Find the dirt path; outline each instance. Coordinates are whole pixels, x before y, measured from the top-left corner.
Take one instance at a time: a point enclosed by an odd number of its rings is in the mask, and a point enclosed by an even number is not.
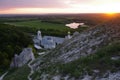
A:
[[[31,65],[30,65],[33,61],[32,59],[28,64],[28,66],[31,70],[29,75],[28,76],[28,80],[32,80],[31,76],[34,72],[34,71]]]
[[[7,75],[8,72],[4,73],[1,77],[0,75],[0,80],[3,80],[4,76]]]
[[[28,76],[28,80],[32,80],[31,76],[34,72],[33,67],[31,65],[32,61],[33,63],[34,58],[32,58],[32,59],[28,64],[28,66],[31,70],[29,75]],[[37,54],[40,55],[45,54],[45,52],[44,52],[40,53]]]

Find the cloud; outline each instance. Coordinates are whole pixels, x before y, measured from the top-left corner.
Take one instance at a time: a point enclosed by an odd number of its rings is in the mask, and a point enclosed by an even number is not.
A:
[[[27,12],[32,13],[30,12],[39,13],[37,12],[42,13],[53,13],[58,12],[63,13],[67,12],[66,13],[70,12],[68,13],[86,13],[99,12],[97,13],[104,12],[120,12],[119,8],[118,8],[120,4],[120,0],[0,0],[0,13],[26,13]]]
[[[32,7],[33,9],[33,7],[38,8],[58,8],[58,7],[62,8],[63,7],[67,7],[67,6],[64,2],[64,0],[1,0],[0,3],[0,8],[3,9],[9,8],[7,9],[12,8],[28,8]]]
[[[95,1],[96,0],[69,0],[69,3],[74,4],[89,4]]]

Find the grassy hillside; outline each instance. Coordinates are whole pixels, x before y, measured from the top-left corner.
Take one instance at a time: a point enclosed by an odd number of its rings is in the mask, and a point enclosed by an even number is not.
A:
[[[16,69],[14,69],[10,70],[8,74],[6,75],[8,76],[5,76],[4,80],[27,80],[27,77],[30,72],[30,70],[28,66],[26,65],[20,68]]]
[[[83,57],[77,60],[73,61],[69,63],[64,64],[58,63],[49,63],[49,65],[45,66],[44,64],[44,68],[42,65],[41,68],[39,70],[35,71],[33,75],[32,76],[33,80],[39,80],[42,74],[44,73],[49,74],[49,79],[51,80],[51,77],[55,75],[60,75],[64,76],[68,75],[72,77],[75,77],[77,79],[78,77],[86,74],[86,72],[90,75],[95,75],[93,74],[97,75],[102,76],[105,72],[109,70],[109,71],[114,72],[118,71],[120,68],[120,59],[116,60],[112,60],[111,58],[117,56],[119,56],[120,54],[120,42],[118,41],[119,42],[115,42],[111,43],[111,45],[106,46],[100,49],[94,54],[90,55],[86,57]],[[29,69],[26,67],[28,66],[24,66],[16,70],[11,72],[6,76],[4,80],[27,80],[26,78],[29,73]],[[96,70],[100,71],[100,72],[96,74],[95,72],[94,74],[94,70]]]
[[[37,80],[38,76],[40,80],[40,75],[42,75],[44,73],[48,74],[52,77],[54,75],[60,75],[64,76],[69,75],[71,77],[75,77],[77,79],[79,77],[84,75],[88,73],[89,75],[93,75],[95,74],[98,76],[102,76],[105,72],[109,71],[114,72],[118,71],[120,68],[120,59],[116,60],[112,60],[111,58],[117,56],[119,56],[120,54],[120,42],[115,42],[110,45],[104,47],[100,49],[94,54],[90,55],[86,57],[79,58],[78,60],[73,61],[69,63],[64,64],[58,63],[50,63],[45,66],[40,68],[40,70],[38,70],[34,73],[32,77],[33,77],[33,80]],[[98,74],[95,73],[94,71],[94,70],[98,70],[99,71]]]
[[[119,70],[120,68],[119,69],[120,65],[120,59],[116,60],[112,60],[112,57],[118,57],[120,54],[120,42],[117,42],[113,43],[110,45],[104,47],[98,50],[95,54],[85,57],[79,59],[66,64],[60,65],[60,72],[62,72],[62,74],[69,74],[73,76],[78,77],[81,75],[84,75],[85,73],[85,71],[87,71],[89,75],[93,75],[94,71],[94,70],[98,70],[100,71],[99,74],[100,75],[108,71],[115,72]]]
[[[120,71],[120,30],[120,19],[118,18],[116,19],[110,20],[109,22],[99,25],[84,32],[73,37],[73,38],[66,41],[62,44],[60,45],[56,48],[48,52],[46,52],[46,54],[38,58],[31,64],[35,70],[34,74],[32,76],[33,80],[43,80],[45,76],[46,78],[44,79],[48,80],[52,80],[52,79],[57,76],[58,77],[62,80],[64,80],[63,78],[67,76],[70,78],[67,80],[79,80],[84,77],[87,73],[88,74],[93,77],[92,78],[91,80],[97,80],[94,78],[100,77],[104,77],[104,73],[105,75],[108,71],[112,72],[110,73]],[[11,78],[15,76],[11,75],[10,75]],[[106,78],[106,75],[105,76]]]

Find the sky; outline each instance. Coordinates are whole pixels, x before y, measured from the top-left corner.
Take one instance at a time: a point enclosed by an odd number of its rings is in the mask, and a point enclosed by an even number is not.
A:
[[[120,11],[120,0],[0,0],[0,14],[43,14],[48,13],[46,14],[51,13],[119,13]]]

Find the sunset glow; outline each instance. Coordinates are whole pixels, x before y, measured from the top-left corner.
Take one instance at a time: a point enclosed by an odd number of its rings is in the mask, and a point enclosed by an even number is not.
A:
[[[54,0],[50,2],[51,1],[45,0],[46,1],[34,0],[36,1],[29,0],[23,1],[25,0],[19,0],[15,2],[11,1],[11,4],[9,4],[9,1],[11,0],[5,0],[0,3],[0,14],[37,14],[52,13],[110,13],[108,14],[119,13],[120,11],[120,0],[98,0],[100,1],[96,0],[64,0],[66,1],[62,0],[58,0],[54,1]],[[26,1],[26,5],[25,3]],[[30,3],[27,3],[28,2]]]

